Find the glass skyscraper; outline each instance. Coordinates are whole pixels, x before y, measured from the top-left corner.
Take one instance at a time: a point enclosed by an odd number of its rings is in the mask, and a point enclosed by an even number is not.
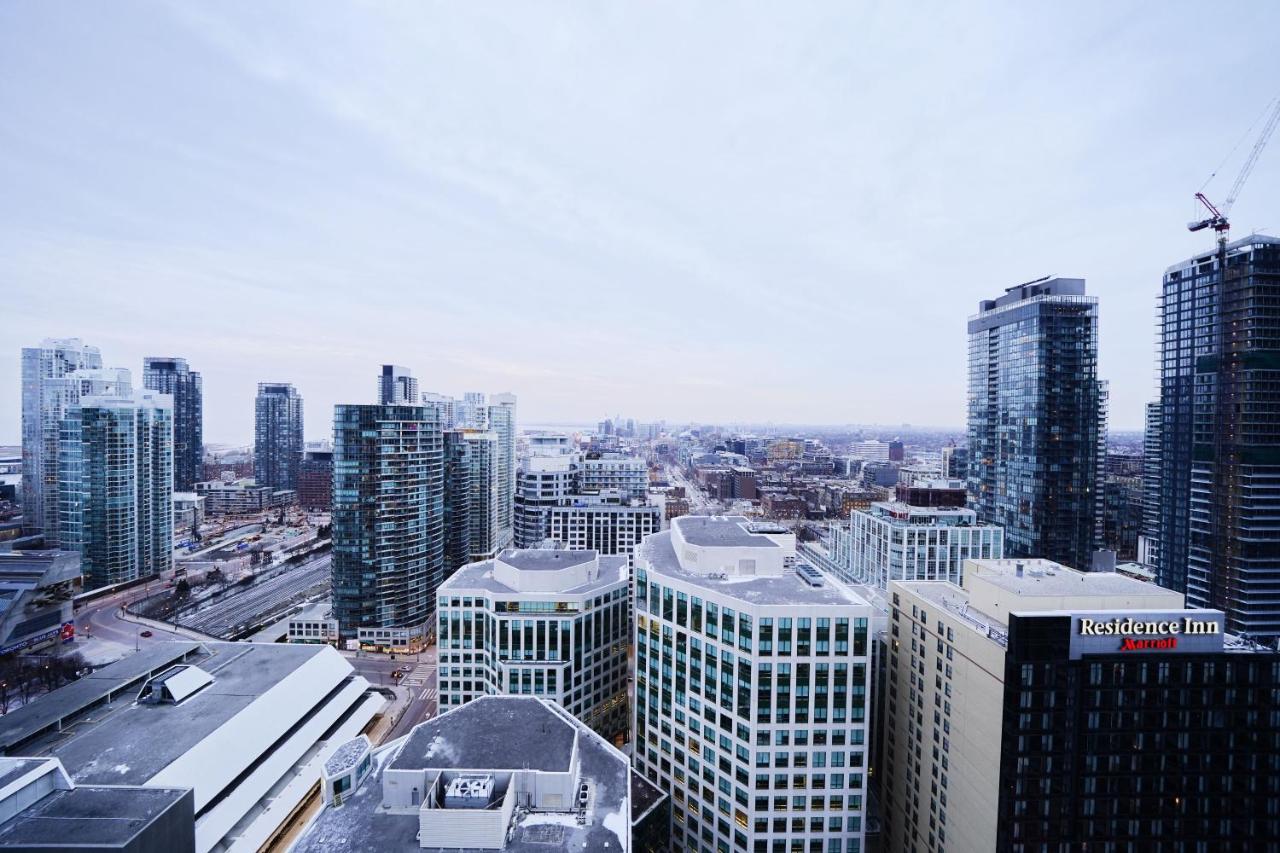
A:
[[[22,349],[23,530],[28,534],[44,534],[46,547],[57,547],[60,539],[59,495],[58,491],[60,436],[62,421],[68,409],[86,394],[128,394],[131,384],[129,371],[121,369],[103,369],[100,351],[76,338],[44,340],[39,346]]]
[[[255,406],[255,446],[254,473],[257,484],[279,489],[297,489],[303,450],[303,400],[291,383],[259,383]]]
[[[144,361],[143,380],[144,388],[173,396],[174,470],[174,490],[186,492],[192,491],[196,482],[202,479],[203,446],[202,437],[202,378],[199,372],[191,371],[185,359],[170,357],[145,357]]]
[[[1158,424],[1148,489],[1152,511],[1148,513],[1145,534],[1156,543],[1150,555],[1160,584],[1185,593],[1188,606],[1224,610],[1229,631],[1260,638],[1280,637],[1280,420],[1277,416],[1277,378],[1280,374],[1280,238],[1252,235],[1170,267],[1164,275],[1159,304],[1160,400],[1148,423]]]
[[[333,459],[332,556],[333,611],[343,638],[358,638],[361,631],[374,632],[380,629],[412,629],[425,626],[434,609],[436,591],[442,579],[444,552],[444,460],[442,435],[435,411],[419,406],[379,405],[339,405],[335,407]]]
[[[80,552],[86,588],[101,587],[164,571],[172,567],[173,529],[173,418],[171,397],[156,392],[142,391],[120,396],[85,396],[67,410],[61,430],[59,501],[62,547]]]
[[[496,437],[493,466],[494,472],[494,507],[495,547],[500,548],[508,547],[513,539],[515,481],[516,471],[516,396],[509,393],[492,395],[488,409],[488,428]]]
[[[1086,296],[1084,279],[1046,278],[1009,288],[1002,297],[981,302],[979,313],[969,319],[968,443],[970,488],[979,519],[1005,528],[1005,556],[1041,557],[1088,571],[1100,532],[1099,482],[1104,458],[1106,388],[1097,378],[1098,305],[1095,297]]]

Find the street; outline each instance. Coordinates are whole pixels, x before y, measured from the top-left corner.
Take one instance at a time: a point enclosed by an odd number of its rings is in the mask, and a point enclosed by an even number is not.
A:
[[[394,661],[387,655],[350,652],[342,652],[359,674],[365,677],[372,685],[380,687],[398,687],[397,692],[408,692],[408,702],[406,708],[394,727],[383,740],[388,741],[406,734],[417,723],[433,718],[438,711],[437,651],[434,646],[417,655],[398,654]],[[409,670],[399,679],[392,678],[391,673],[406,666]]]

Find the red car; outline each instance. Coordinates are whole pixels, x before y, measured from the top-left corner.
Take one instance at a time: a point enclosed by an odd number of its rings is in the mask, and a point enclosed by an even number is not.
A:
[[[140,636],[144,638],[149,638],[153,636],[152,632],[149,630],[144,630],[140,632]]]

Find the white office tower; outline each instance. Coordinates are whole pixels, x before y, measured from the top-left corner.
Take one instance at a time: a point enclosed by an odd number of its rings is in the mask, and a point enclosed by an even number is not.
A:
[[[852,510],[849,525],[831,524],[830,557],[840,578],[848,583],[869,585],[883,591],[891,581],[944,580],[960,585],[964,561],[970,559],[998,559],[1003,557],[1003,529],[996,525],[978,523],[974,510],[955,507],[915,506],[896,502],[872,502],[869,510]]]
[[[60,524],[63,548],[80,552],[85,588],[97,588],[172,569],[173,539],[173,421],[172,396],[150,391],[140,391],[121,396],[84,396],[68,409],[63,421],[59,457]]]
[[[442,430],[450,430],[461,427],[458,418],[458,401],[447,395],[431,392],[423,392],[421,395],[422,405],[437,412],[439,416]]]
[[[456,427],[461,428],[482,430],[488,428],[488,410],[485,394],[478,392],[465,392],[461,401],[455,401],[456,407]]]
[[[484,695],[521,694],[550,698],[604,736],[611,737],[627,729],[628,562],[621,556],[602,556],[593,551],[527,550],[507,549],[491,560],[465,565],[441,585],[438,592],[439,703],[442,712]]]
[[[888,443],[873,439],[855,443],[851,449],[854,457],[869,461],[889,461],[889,447]]]
[[[378,380],[378,402],[383,405],[403,405],[414,406],[419,405],[418,380],[413,377],[410,368],[397,365],[382,365]]]
[[[581,490],[587,493],[596,493],[614,490],[621,492],[626,499],[644,501],[648,492],[648,466],[645,460],[616,452],[588,453],[582,463]]]
[[[22,386],[23,532],[29,534],[43,533],[47,547],[56,547],[59,543],[58,492],[58,459],[61,424],[67,408],[77,402],[82,394],[128,394],[131,386],[129,371],[117,369],[103,370],[100,350],[76,338],[44,340],[39,346],[22,348]]]
[[[495,504],[495,522],[498,547],[508,547],[513,539],[515,479],[516,473],[516,398],[514,394],[500,393],[492,396],[487,411],[488,429],[496,435],[494,462]]]
[[[672,797],[672,849],[676,851],[767,850],[862,853],[864,836],[870,669],[869,604],[842,584],[795,560],[795,537],[776,525],[749,522],[745,517],[686,516],[674,519],[669,530],[649,536],[636,554],[636,689],[634,728],[636,769]]]

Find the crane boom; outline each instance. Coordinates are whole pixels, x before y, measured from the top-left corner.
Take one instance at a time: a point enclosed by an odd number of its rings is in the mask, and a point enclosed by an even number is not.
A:
[[[1228,215],[1231,208],[1253,169],[1260,155],[1280,121],[1280,96],[1275,101],[1271,113],[1245,163],[1235,181],[1222,208],[1223,217]]]
[[[1274,102],[1257,140],[1234,182],[1226,199],[1220,207],[1216,206],[1201,192],[1196,193],[1195,197],[1208,211],[1210,215],[1204,219],[1188,223],[1188,230],[1195,232],[1211,227],[1218,233],[1220,243],[1224,243],[1230,226],[1228,217],[1230,211],[1272,134],[1280,123],[1280,96]]]

